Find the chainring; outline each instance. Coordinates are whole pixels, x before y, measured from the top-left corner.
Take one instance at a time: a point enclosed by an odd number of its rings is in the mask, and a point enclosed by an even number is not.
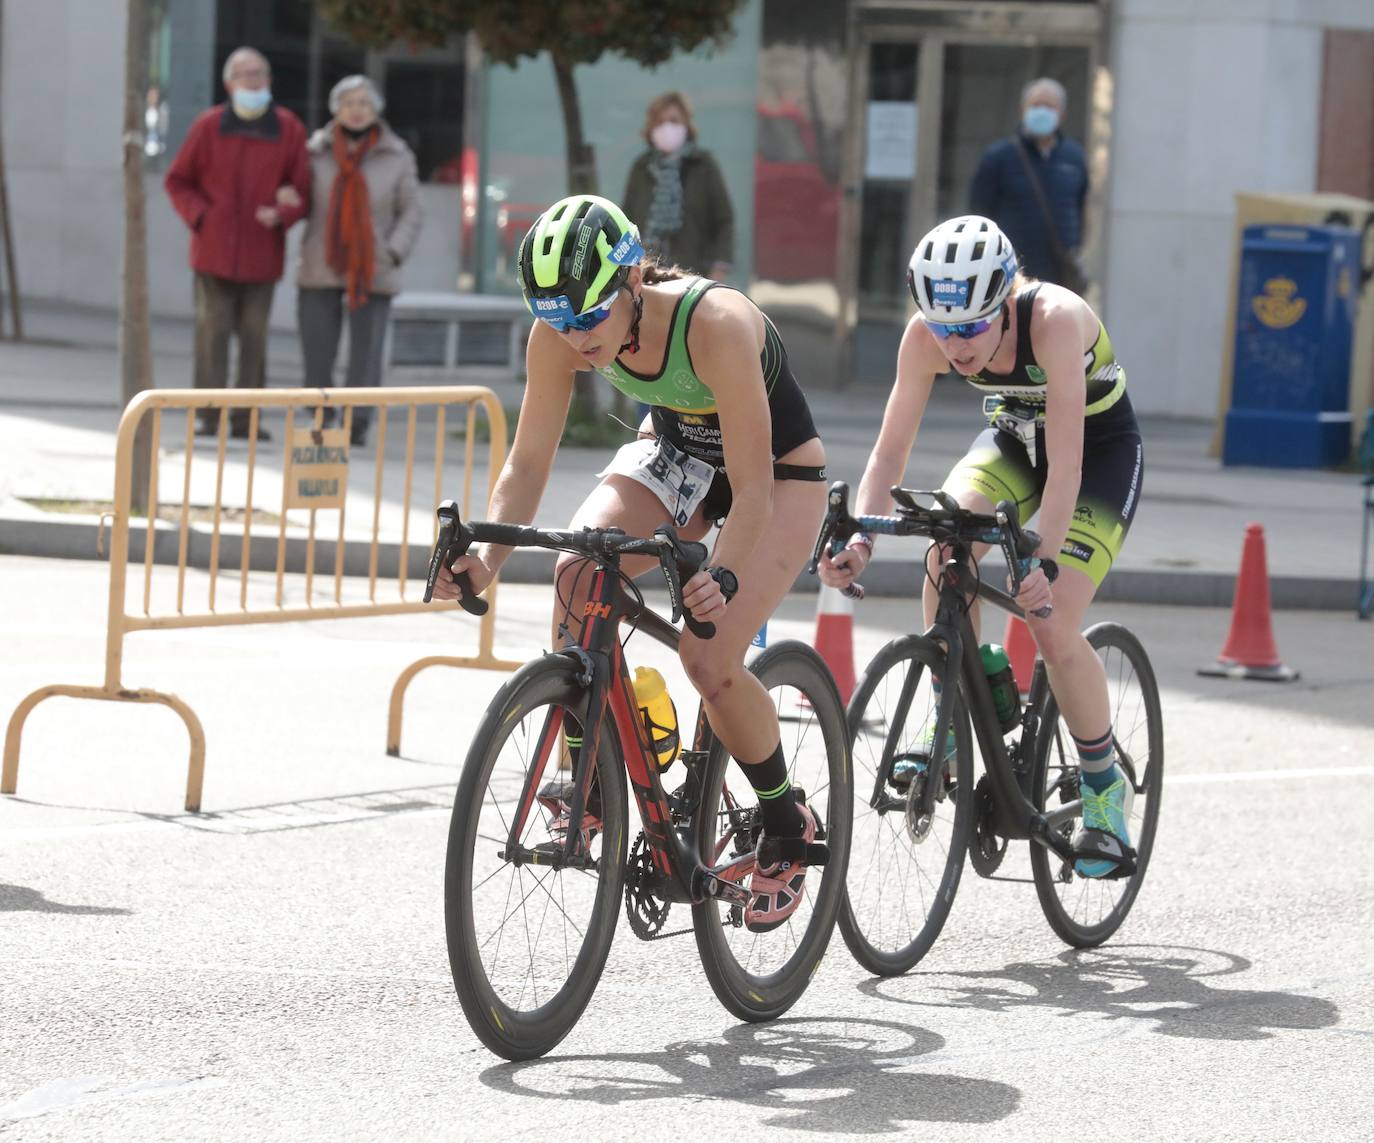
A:
[[[991,877],[1001,865],[1008,847],[1008,840],[995,833],[995,810],[992,783],[988,774],[984,773],[979,779],[974,790],[974,814],[973,833],[968,850],[970,863],[977,874],[985,878]]]
[[[627,861],[624,892],[627,918],[632,931],[641,940],[653,940],[661,934],[670,913],[671,903],[656,896],[650,888],[656,875],[652,854],[642,831],[637,837]]]

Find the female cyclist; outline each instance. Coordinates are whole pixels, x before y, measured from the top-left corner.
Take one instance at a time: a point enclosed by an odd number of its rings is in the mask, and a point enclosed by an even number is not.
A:
[[[858,514],[890,512],[889,488],[900,481],[936,376],[953,367],[982,394],[989,423],[943,485],[965,508],[989,514],[1002,498],[1015,502],[1024,521],[1038,508],[1043,554],[1056,553],[1060,574],[1052,586],[1039,567],[1026,576],[1018,595],[1081,761],[1084,831],[1107,832],[1126,844],[1131,789],[1115,762],[1105,668],[1081,632],[1084,613],[1121,547],[1138,502],[1144,468],[1140,433],[1107,332],[1086,301],[1068,290],[1019,275],[1016,256],[1006,236],[986,217],[964,216],[943,222],[920,240],[911,257],[907,281],[919,309],[906,328],[899,350],[896,382],[858,492]],[[840,588],[859,578],[872,555],[873,538],[859,533],[834,560],[822,559],[821,579]],[[931,545],[923,594],[925,622],[933,622],[938,596],[935,579],[947,553]],[[1080,858],[1075,866],[1083,876],[1104,876],[1114,869],[1113,861]],[[1052,615],[1038,620],[1028,613],[1052,604]]]
[[[699,540],[724,517],[709,565],[683,585],[683,603],[696,619],[716,625],[711,641],[684,631],[679,652],[685,671],[704,700],[712,728],[736,759],[757,794],[764,831],[774,837],[815,837],[815,818],[791,791],[776,712],[763,686],[743,666],[752,636],[773,612],[806,562],[826,501],[824,450],[775,328],[744,294],[645,257],[637,228],[615,204],[601,197],[580,194],[558,201],[539,217],[520,245],[518,269],[524,300],[537,320],[528,341],[526,386],[512,449],[490,497],[489,520],[530,524],[536,511],[564,429],[576,371],[593,369],[632,399],[650,405],[652,430],[621,448],[571,522],[572,528],[617,526],[636,536],[671,522],[686,539]],[[755,870],[744,922],[756,932],[778,927],[801,901],[805,864],[786,862]],[[473,590],[480,592],[497,573],[511,549],[482,545],[454,563],[453,573],[468,572]],[[555,627],[585,578],[580,556],[563,556],[557,566]],[[441,573],[436,596],[455,599],[461,594],[452,574]],[[625,559],[627,575],[647,571],[651,558]]]

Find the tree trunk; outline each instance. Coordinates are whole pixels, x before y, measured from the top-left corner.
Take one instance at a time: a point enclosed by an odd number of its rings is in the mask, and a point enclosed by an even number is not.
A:
[[[125,216],[120,325],[121,401],[126,407],[142,389],[153,387],[147,273],[147,238],[144,183],[144,110],[149,71],[148,48],[147,0],[127,0],[123,159]],[[148,478],[150,467],[150,423],[146,418],[134,442],[131,511],[137,515],[156,511],[147,504]]]
[[[19,287],[15,263],[13,239],[8,201],[2,139],[0,141],[0,243],[4,249],[4,265],[12,322],[12,336],[15,341],[23,340],[23,329]],[[3,59],[3,37],[4,9],[3,0],[0,0],[0,59]],[[3,332],[3,320],[0,318],[0,332]]]
[[[568,190],[570,194],[597,194],[597,181],[593,148],[584,138],[578,93],[573,72],[573,64],[554,54],[552,58],[564,122],[568,170]],[[594,376],[590,371],[579,371],[575,376],[573,397],[570,415],[571,419],[584,421],[594,417],[599,412]]]

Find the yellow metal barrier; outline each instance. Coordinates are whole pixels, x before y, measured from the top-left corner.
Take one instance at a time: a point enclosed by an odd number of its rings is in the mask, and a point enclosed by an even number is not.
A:
[[[434,505],[443,498],[447,411],[452,405],[466,406],[466,435],[463,459],[462,512],[470,516],[477,407],[484,408],[490,432],[486,494],[505,460],[507,425],[504,411],[493,392],[480,386],[314,390],[148,390],[126,407],[117,434],[105,680],[100,687],[56,684],[37,689],[17,706],[7,728],[0,793],[16,793],[22,729],[29,714],[41,701],[54,696],[167,705],[181,717],[191,738],[185,806],[188,813],[200,810],[204,771],[205,735],[195,712],[177,696],[153,690],[128,688],[120,681],[124,638],[133,631],[364,616],[456,609],[456,602],[421,602],[423,583],[408,575],[412,546],[426,562],[438,528],[435,520],[423,547],[411,543],[410,528],[419,409],[434,409]],[[349,449],[354,408],[375,406],[375,457],[366,600],[346,600],[343,592]],[[272,572],[273,604],[250,603],[255,495],[276,470],[259,475],[259,432],[265,409],[284,412],[280,507]],[[157,554],[160,454],[164,410],[185,413],[184,463],[179,508],[174,508],[176,532],[174,604],[160,611],[153,598],[153,570]],[[197,416],[219,419],[212,446],[215,454],[208,559],[208,599],[204,611],[187,611],[186,578],[191,563],[193,474]],[[468,657],[428,656],[406,667],[393,685],[388,720],[387,754],[398,755],[404,693],[417,672],[435,665],[511,670],[520,664],[495,658],[496,584],[484,594],[492,605],[480,622],[477,654]],[[381,524],[388,413],[393,409],[405,416],[404,476],[394,585],[380,579]],[[127,602],[135,435],[148,415],[150,445],[141,606],[132,614]],[[230,408],[248,413],[241,533],[222,527],[238,506],[224,503]],[[338,511],[331,598],[316,599],[317,514]],[[237,606],[225,611],[217,593],[224,542],[239,541]],[[287,605],[287,574],[292,553],[303,566],[303,604]],[[288,536],[289,513],[309,512],[305,537]],[[342,428],[325,427],[325,409],[341,412]]]

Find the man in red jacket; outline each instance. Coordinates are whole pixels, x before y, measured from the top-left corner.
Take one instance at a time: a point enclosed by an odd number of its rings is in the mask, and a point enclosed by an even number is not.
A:
[[[237,333],[239,344],[238,388],[261,388],[265,383],[267,325],[275,284],[283,274],[285,231],[304,215],[309,198],[309,168],[304,127],[295,115],[272,102],[270,65],[258,51],[243,46],[229,55],[222,73],[229,100],[203,113],[195,120],[164,181],[173,205],[191,230],[190,261],[195,277],[195,388],[226,388],[229,336]],[[232,436],[248,437],[248,409],[231,411]],[[197,432],[203,435],[218,432],[218,414],[200,414]],[[269,439],[260,428],[259,439]]]

